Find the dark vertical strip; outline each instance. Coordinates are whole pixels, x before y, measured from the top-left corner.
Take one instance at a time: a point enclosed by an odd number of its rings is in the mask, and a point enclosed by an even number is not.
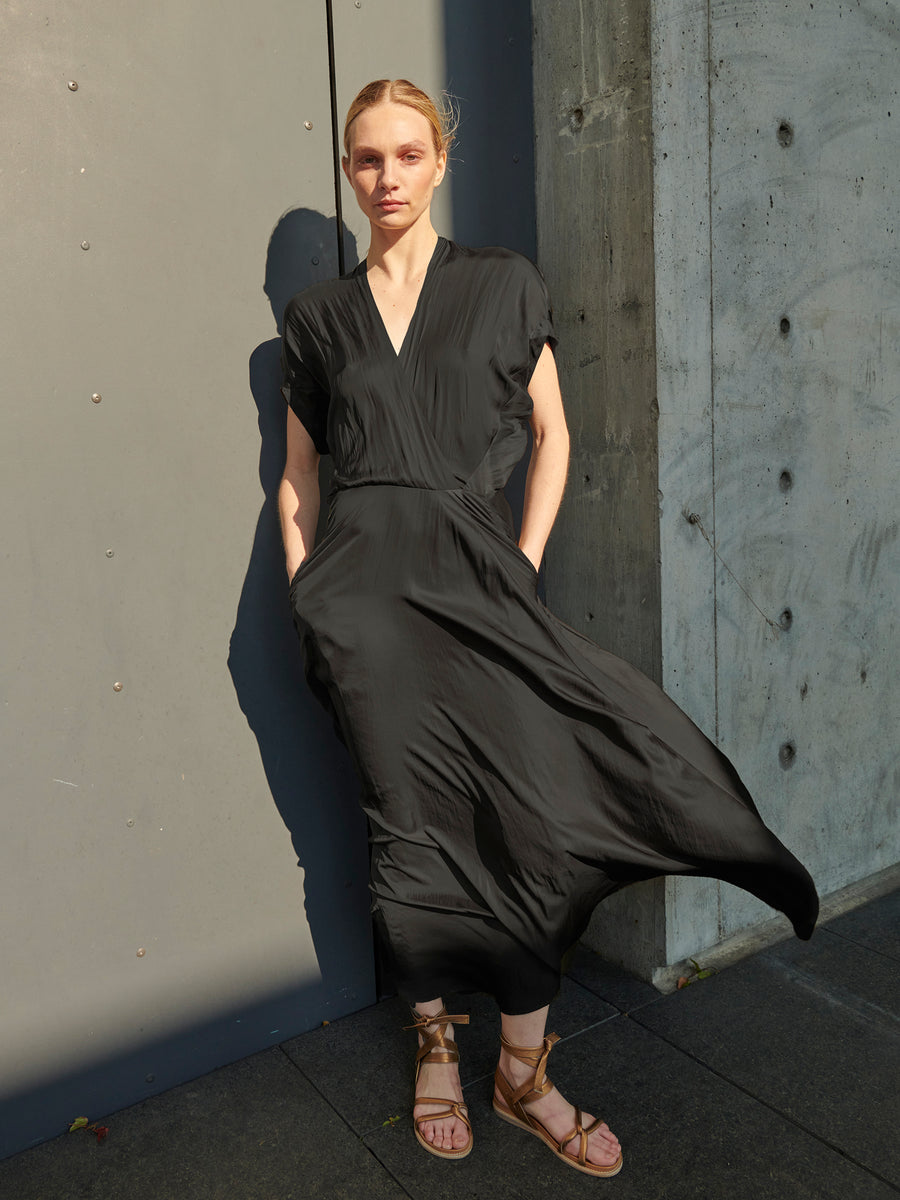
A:
[[[336,93],[336,73],[332,0],[326,0],[327,41],[331,113],[336,230],[339,274],[345,274],[345,260],[343,230],[341,189],[341,146]]]
[[[710,415],[711,483],[712,559],[714,682],[715,743],[720,745],[720,719],[719,702],[720,696],[717,581],[718,575],[717,549],[718,541],[717,515],[716,442],[716,405],[714,273],[713,262],[715,248],[713,222],[713,116],[712,91],[714,78],[711,4],[707,1],[707,175],[708,197],[709,275],[710,367]],[[718,891],[720,907],[722,890],[719,886]]]

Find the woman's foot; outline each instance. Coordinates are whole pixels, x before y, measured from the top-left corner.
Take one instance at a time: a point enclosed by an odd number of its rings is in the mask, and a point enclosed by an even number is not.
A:
[[[525,1107],[528,1115],[535,1118],[558,1141],[575,1128],[575,1111],[573,1105],[563,1098],[557,1087],[553,1086],[545,1095],[528,1099]],[[586,1156],[589,1164],[599,1167],[613,1167],[621,1154],[620,1144],[605,1122],[588,1135]],[[534,1078],[534,1067],[513,1057],[504,1049],[500,1049],[499,1070],[514,1090],[533,1080],[538,1089],[543,1081]],[[576,1161],[579,1151],[580,1138],[575,1136],[563,1148],[566,1154]],[[582,1124],[585,1129],[589,1128],[594,1119],[590,1114],[582,1113]],[[506,1109],[504,1098],[495,1087],[495,1100]]]
[[[415,1089],[415,1096],[446,1097],[448,1101],[463,1103],[463,1098],[457,1063],[438,1063],[422,1061]],[[469,1139],[469,1131],[463,1122],[455,1116],[445,1117],[432,1121],[425,1120],[418,1124],[422,1137],[437,1149],[450,1150],[461,1150]],[[446,1112],[448,1104],[416,1104],[413,1113],[414,1123],[431,1113]],[[446,1038],[453,1039],[453,1025],[445,1025]],[[426,1035],[434,1031],[435,1026],[428,1026],[424,1031]],[[423,1044],[424,1038],[420,1031],[419,1046]]]
[[[471,1151],[473,1140],[461,1089],[458,1071],[459,1053],[453,1038],[453,1021],[468,1024],[468,1015],[447,1015],[441,1000],[425,1003],[412,1009],[415,1022],[410,1028],[416,1028],[419,1039],[419,1050],[416,1057],[415,1102],[413,1117],[414,1132],[421,1145],[431,1153],[445,1158],[463,1158]]]

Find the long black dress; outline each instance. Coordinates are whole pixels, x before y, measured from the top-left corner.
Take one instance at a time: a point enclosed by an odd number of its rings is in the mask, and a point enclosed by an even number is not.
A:
[[[289,590],[309,683],[335,719],[360,777],[372,835],[372,907],[392,955],[401,993],[413,1004],[458,990],[488,990],[508,1013],[529,1012],[548,1003],[558,988],[561,957],[583,931],[596,902],[628,883],[665,873],[706,875],[736,883],[788,915],[799,937],[811,936],[819,905],[809,873],[765,826],[732,765],[650,679],[557,620],[536,597],[536,571],[515,543],[502,488],[527,445],[528,381],[544,343],[554,342],[544,281],[529,260],[504,249],[469,250],[440,238],[400,353],[394,351],[369,288],[365,262],[347,277],[310,287],[289,302],[284,325],[285,396],[321,452],[333,454],[334,482],[325,535],[294,576]]]

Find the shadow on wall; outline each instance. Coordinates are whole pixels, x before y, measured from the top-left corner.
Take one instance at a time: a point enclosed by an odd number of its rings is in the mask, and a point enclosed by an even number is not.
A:
[[[292,840],[304,878],[305,909],[322,981],[299,996],[298,1029],[360,1008],[375,999],[369,907],[367,829],[357,801],[358,786],[347,756],[334,734],[330,720],[312,696],[303,677],[299,646],[291,621],[277,507],[277,491],[284,463],[286,406],[281,390],[280,336],[256,347],[249,362],[250,387],[257,407],[261,440],[260,479],[265,497],[255,533],[231,642],[228,663],[239,703],[256,738],[271,794]],[[280,219],[269,239],[264,285],[280,335],[283,310],[292,295],[313,282],[338,275],[335,220],[308,209],[292,209]],[[356,264],[354,239],[344,231],[348,270]],[[323,462],[321,482],[327,492],[330,461]]]
[[[451,158],[454,238],[463,245],[502,245],[536,258],[536,225],[532,70],[531,59],[532,27],[530,6],[517,0],[445,0],[443,17],[447,89],[459,102],[461,120]]]
[[[468,246],[502,245],[536,260],[536,211],[534,179],[534,132],[531,52],[532,26],[530,6],[517,0],[497,0],[489,5],[482,0],[445,0],[443,16],[447,89],[459,104],[460,122],[450,160],[453,179],[452,196],[454,240]],[[514,471],[505,490],[519,530],[531,440],[525,454]]]
[[[303,678],[298,644],[291,622],[275,498],[284,460],[285,403],[280,391],[280,337],[257,346],[250,359],[250,386],[258,409],[261,440],[260,477],[265,497],[255,533],[227,660],[240,705],[256,737],[272,796],[289,831],[304,878],[305,911],[318,962],[310,964],[310,982],[270,992],[238,1007],[210,1011],[205,1020],[186,1022],[185,1027],[9,1093],[0,1089],[0,1159],[63,1131],[76,1114],[106,1114],[309,1029],[324,1020],[355,1011],[375,1001],[372,932],[369,910],[367,829],[356,798],[358,786],[345,753],[333,733],[330,720],[314,700]],[[289,211],[278,223],[269,244],[265,286],[278,326],[289,296],[315,280],[337,275],[335,222],[317,212],[301,209]],[[303,914],[296,913],[298,938],[302,935]]]

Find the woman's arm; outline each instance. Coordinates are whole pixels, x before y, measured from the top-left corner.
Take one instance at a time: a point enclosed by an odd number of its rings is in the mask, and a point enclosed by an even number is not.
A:
[[[545,344],[535,368],[528,389],[534,405],[530,423],[533,436],[533,448],[527,472],[522,524],[519,547],[539,570],[546,542],[556,517],[565,486],[568,465],[569,441],[554,356],[549,346]]]
[[[287,415],[286,462],[278,493],[278,503],[288,578],[292,578],[300,564],[312,550],[317,526],[320,501],[318,474],[319,456],[312,439],[294,412],[288,408]]]

